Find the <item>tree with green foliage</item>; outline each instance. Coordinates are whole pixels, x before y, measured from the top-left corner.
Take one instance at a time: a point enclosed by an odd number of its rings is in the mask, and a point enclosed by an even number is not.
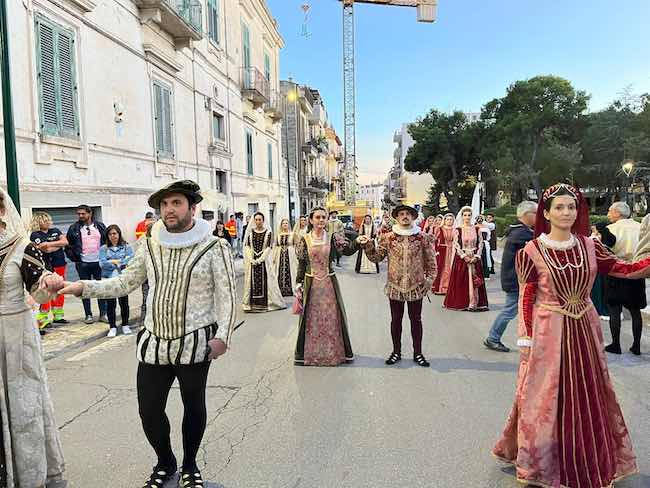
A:
[[[576,91],[568,80],[554,76],[538,76],[528,80],[518,81],[509,87],[505,97],[492,100],[482,110],[482,120],[491,121],[492,140],[501,142],[497,152],[504,171],[509,172],[514,186],[516,200],[526,198],[528,189],[532,187],[540,195],[543,179],[542,174],[549,157],[560,152],[564,161],[569,154],[578,159],[573,161],[574,167],[579,161],[579,155],[575,150],[585,126],[585,113],[589,96],[583,91]]]
[[[409,126],[409,132],[415,143],[409,150],[405,160],[405,169],[410,172],[423,173],[430,173],[436,183],[431,191],[444,194],[448,201],[448,207],[454,211],[459,208],[461,199],[467,191],[467,183],[470,177],[477,175],[480,164],[480,156],[477,143],[477,133],[471,129],[466,116],[461,112],[446,114],[433,109],[424,117]],[[430,199],[430,203],[435,201],[435,197]]]

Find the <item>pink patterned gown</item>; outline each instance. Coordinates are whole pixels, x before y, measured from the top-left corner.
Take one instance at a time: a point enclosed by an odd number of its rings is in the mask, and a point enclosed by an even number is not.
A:
[[[520,364],[514,405],[501,438],[493,449],[494,455],[504,461],[515,464],[518,480],[536,486],[559,488],[595,488],[610,487],[615,480],[636,472],[636,461],[628,431],[614,391],[603,350],[603,339],[600,320],[590,298],[591,288],[597,273],[634,278],[647,276],[650,258],[634,264],[621,263],[598,241],[582,237],[564,246],[558,246],[542,236],[528,243],[517,257],[517,270],[521,286],[519,337],[533,341],[528,354],[523,353]]]
[[[330,242],[320,245],[312,245],[308,247],[313,279],[311,283],[309,302],[306,313],[304,356],[304,364],[314,366],[335,366],[346,362],[344,343],[342,335],[341,318],[333,282],[329,274]]]

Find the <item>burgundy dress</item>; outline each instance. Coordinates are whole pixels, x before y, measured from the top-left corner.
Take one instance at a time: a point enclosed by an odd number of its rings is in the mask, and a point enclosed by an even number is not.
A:
[[[589,488],[610,487],[612,482],[637,471],[636,462],[629,435],[612,384],[603,350],[603,338],[599,316],[590,299],[590,291],[597,273],[638,278],[648,274],[649,258],[635,264],[626,264],[618,260],[598,241],[582,237],[561,247],[542,236],[528,243],[517,257],[517,272],[521,286],[520,307],[522,318],[519,325],[520,341],[532,341],[529,352],[522,354],[519,370],[514,404],[502,436],[493,450],[495,456],[516,466],[517,477],[519,481],[542,487]]]
[[[435,236],[436,240],[437,260],[437,265],[438,273],[432,287],[433,294],[444,295],[447,293],[455,251],[454,246],[454,229],[445,226],[436,228]]]
[[[488,303],[481,262],[481,257],[483,241],[477,228],[472,226],[454,229],[454,243],[455,255],[451,271],[447,293],[444,302],[444,307],[456,310],[484,311],[488,309]],[[463,256],[476,258],[475,262],[471,263],[464,262]]]

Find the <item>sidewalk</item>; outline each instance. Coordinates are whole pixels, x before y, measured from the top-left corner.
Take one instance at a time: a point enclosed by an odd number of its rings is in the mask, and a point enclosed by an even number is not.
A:
[[[65,318],[71,323],[63,326],[51,326],[48,330],[46,335],[42,337],[43,354],[46,361],[105,337],[109,329],[108,324],[99,321],[99,313],[97,300],[91,300],[91,306],[95,320],[93,324],[84,324],[85,315],[81,299],[67,295],[65,305]],[[130,325],[135,334],[139,328],[139,324],[142,301],[141,289],[139,288],[129,295]],[[243,276],[243,260],[238,258],[235,262],[235,273],[238,278]],[[117,319],[117,324],[120,325],[119,306],[118,304]]]

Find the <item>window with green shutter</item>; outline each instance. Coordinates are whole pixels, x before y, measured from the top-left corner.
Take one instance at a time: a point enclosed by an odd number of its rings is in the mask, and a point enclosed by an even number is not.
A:
[[[208,33],[209,37],[214,43],[218,44],[220,43],[219,22],[219,0],[208,0],[207,4],[208,8],[207,17],[208,15]]]
[[[160,157],[174,159],[173,129],[174,129],[173,119],[172,102],[172,93],[169,87],[158,81],[153,81],[154,101],[154,113],[156,137],[156,147],[157,155]]]
[[[251,65],[250,37],[250,32],[248,26],[242,22],[242,55],[243,57],[242,62],[244,68],[249,68]]]
[[[270,57],[267,52],[264,55],[264,71],[265,77],[270,83],[271,79],[271,68]]]
[[[267,143],[267,150],[268,172],[268,178],[271,179],[273,178],[273,147],[271,143]]]
[[[253,147],[253,136],[252,131],[246,130],[246,149],[247,167],[247,171],[249,175],[254,175]]]
[[[225,121],[224,116],[216,112],[213,112],[212,124],[213,134],[213,141],[225,141]]]
[[[75,37],[72,31],[61,26],[38,14],[35,21],[36,41],[37,75],[41,130],[42,134],[76,139],[80,137],[78,105],[78,90],[75,66]]]

